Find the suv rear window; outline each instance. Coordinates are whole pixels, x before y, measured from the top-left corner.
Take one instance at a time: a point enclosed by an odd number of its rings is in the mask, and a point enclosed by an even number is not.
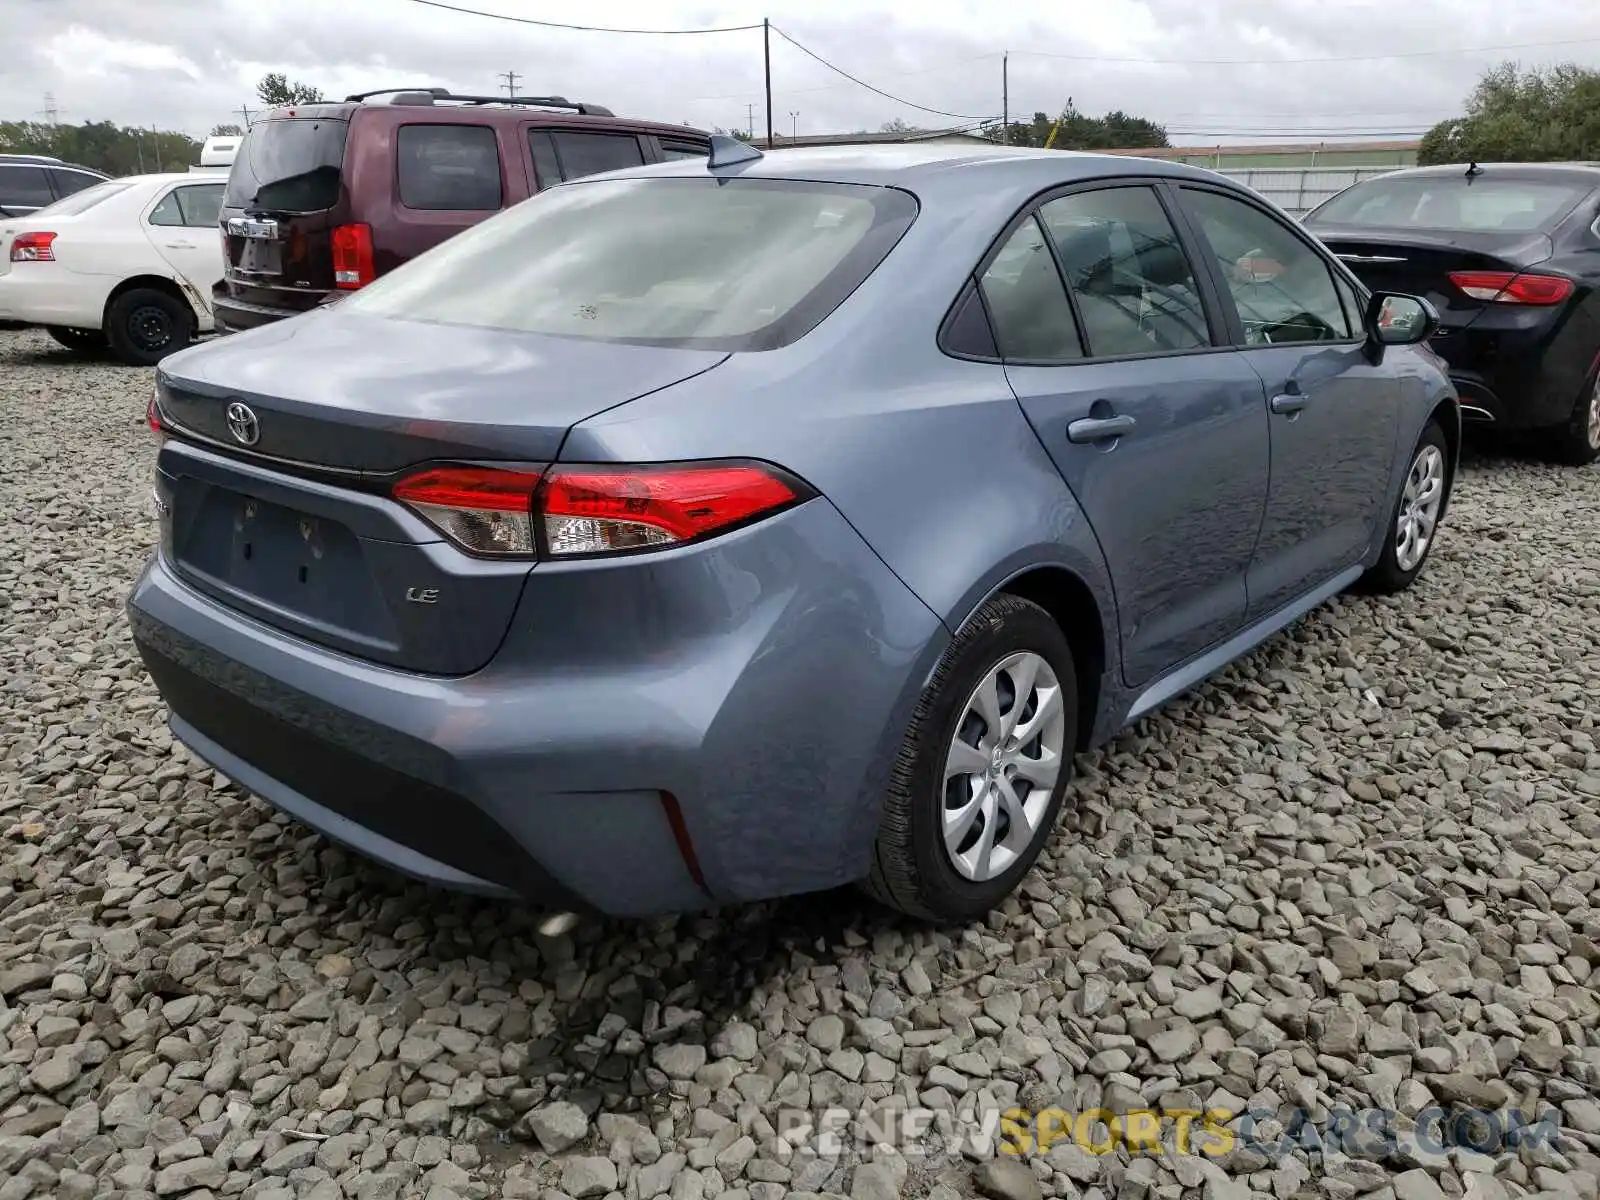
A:
[[[285,118],[258,122],[249,129],[238,151],[229,177],[224,204],[226,208],[270,212],[305,213],[329,210],[338,200],[348,122],[325,118]]]
[[[770,349],[797,340],[834,310],[881,262],[916,217],[917,202],[904,191],[882,187],[757,179],[624,178],[553,189],[464,232],[342,301],[347,311],[450,324],[629,343],[733,351]]]
[[[399,193],[402,205],[416,210],[495,211],[502,206],[501,165],[495,131],[487,126],[455,124],[420,125],[401,125],[397,136]]]
[[[1306,216],[1306,223],[1402,228],[1412,227],[1457,231],[1541,232],[1553,227],[1570,212],[1591,189],[1591,184],[1509,178],[1477,178],[1470,181],[1464,176],[1382,177],[1353,185]]]

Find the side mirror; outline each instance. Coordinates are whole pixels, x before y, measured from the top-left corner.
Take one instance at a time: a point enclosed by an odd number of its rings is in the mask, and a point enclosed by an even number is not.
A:
[[[1438,313],[1429,302],[1419,297],[1397,293],[1375,293],[1367,310],[1367,327],[1372,337],[1381,345],[1414,345],[1420,343],[1433,334],[1440,324]]]

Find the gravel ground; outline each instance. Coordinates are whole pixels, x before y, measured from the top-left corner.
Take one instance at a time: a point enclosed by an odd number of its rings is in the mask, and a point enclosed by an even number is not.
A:
[[[1596,1199],[1600,1162],[1600,754],[1597,737],[1600,472],[1473,461],[1425,580],[1403,599],[1339,601],[1081,765],[1076,807],[1017,899],[987,923],[952,936],[898,922],[847,893],[675,921],[600,925],[544,941],[523,912],[421,889],[335,848],[240,792],[173,744],[126,632],[121,602],[153,539],[143,414],[151,373],[76,359],[39,335],[0,335],[0,1197],[460,1197],[564,1195],[777,1200],[785,1194],[1082,1196],[1089,1200],[1247,1200],[1248,1196],[1499,1200],[1535,1193]],[[1045,1155],[988,1157],[963,1114],[1046,1107],[1258,1110],[1256,1138],[1219,1156],[1090,1155],[1066,1138]],[[1402,1136],[1432,1104],[1554,1115],[1562,1136],[1481,1153]],[[781,1132],[794,1111],[934,1111],[939,1117],[897,1148]],[[1273,1153],[1295,1118],[1394,1109],[1398,1139]]]

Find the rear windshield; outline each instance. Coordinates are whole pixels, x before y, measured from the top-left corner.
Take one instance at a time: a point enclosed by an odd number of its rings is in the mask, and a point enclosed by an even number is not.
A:
[[[1481,177],[1470,180],[1463,176],[1378,178],[1351,186],[1308,215],[1306,223],[1469,231],[1542,232],[1554,227],[1592,188],[1587,184]]]
[[[351,310],[393,317],[618,342],[738,351],[768,349],[794,341],[823,319],[870,274],[914,220],[918,206],[910,194],[889,188],[793,181],[656,178],[601,180],[559,186],[486,221],[356,293],[343,303]]]
[[[301,213],[326,211],[338,201],[348,122],[324,118],[292,118],[258,122],[249,129],[237,153],[230,173],[224,203],[226,208],[250,211]]]
[[[111,180],[88,187],[39,210],[35,215],[76,215],[85,211],[131,186],[131,181],[119,180]]]

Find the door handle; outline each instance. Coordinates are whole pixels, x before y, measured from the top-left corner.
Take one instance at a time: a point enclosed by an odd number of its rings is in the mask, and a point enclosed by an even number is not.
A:
[[[194,249],[196,244],[186,241],[170,241],[164,244],[166,248],[177,249]]]
[[[1297,414],[1306,407],[1309,401],[1309,396],[1299,392],[1280,394],[1272,397],[1269,403],[1270,410],[1273,414],[1291,416]]]
[[[1094,443],[1118,438],[1132,431],[1136,425],[1135,417],[1124,414],[1105,418],[1084,418],[1073,421],[1068,425],[1067,434],[1070,442],[1081,444]]]

